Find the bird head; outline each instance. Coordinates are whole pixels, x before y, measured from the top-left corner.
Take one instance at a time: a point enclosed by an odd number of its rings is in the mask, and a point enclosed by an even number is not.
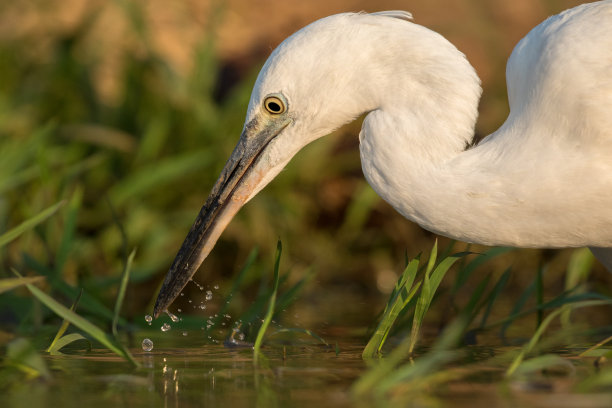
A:
[[[312,141],[327,134],[371,108],[373,100],[364,91],[358,96],[348,93],[349,84],[353,79],[363,83],[362,90],[367,88],[367,78],[362,77],[351,65],[359,66],[355,59],[359,57],[358,41],[347,41],[350,36],[352,14],[341,14],[320,20],[302,29],[287,39],[273,51],[261,70],[253,88],[241,136],[178,253],[165,279],[155,305],[154,313],[156,317],[169,306],[188,282],[211,250],[222,232],[240,208],[274,178],[300,149]]]
[[[240,208],[270,182],[302,147],[365,113],[394,104],[396,95],[418,95],[425,84],[438,83],[429,79],[447,57],[440,49],[459,53],[439,35],[421,26],[403,21],[411,19],[410,13],[395,11],[370,14],[360,13],[339,14],[319,20],[300,30],[287,39],[274,50],[260,72],[252,92],[241,136],[178,253],[163,283],[154,308],[154,315],[159,316],[179,294],[211,250],[222,232]],[[408,77],[414,80],[398,82],[397,77]],[[420,62],[416,64],[405,63],[406,58]]]

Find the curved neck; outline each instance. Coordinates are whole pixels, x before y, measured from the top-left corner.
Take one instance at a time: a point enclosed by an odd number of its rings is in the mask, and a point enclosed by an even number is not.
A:
[[[588,151],[576,149],[572,138],[558,138],[562,134],[572,134],[561,121],[548,121],[533,112],[513,113],[499,129],[474,148],[466,149],[472,140],[480,91],[478,78],[461,53],[447,53],[443,59],[431,59],[431,67],[421,65],[418,72],[405,77],[392,73],[393,80],[385,83],[384,99],[365,118],[360,136],[360,150],[364,175],[375,191],[405,217],[433,232],[460,240],[488,245],[503,245],[523,247],[611,246],[610,219],[598,218],[576,208],[592,206],[588,199],[595,197],[608,207],[612,206],[612,195],[591,179]],[[604,171],[612,171],[611,163]]]
[[[576,152],[571,146],[547,145],[552,138],[548,131],[533,121],[508,119],[501,128],[475,147],[465,150],[447,141],[458,136],[453,133],[437,136],[450,128],[444,119],[434,120],[437,114],[433,112],[427,120],[416,121],[410,110],[400,111],[379,109],[370,113],[365,119],[360,136],[360,150],[364,175],[369,183],[380,196],[404,216],[432,232],[463,241],[489,245],[532,247],[611,246],[610,219],[604,215],[575,210],[592,206],[594,197],[604,206],[610,206],[612,197],[598,182],[593,184],[588,152]],[[572,151],[572,155],[558,153]]]

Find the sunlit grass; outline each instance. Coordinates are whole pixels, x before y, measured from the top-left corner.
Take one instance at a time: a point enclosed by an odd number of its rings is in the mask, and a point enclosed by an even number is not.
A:
[[[352,387],[352,391],[357,399],[366,396],[375,400],[385,400],[416,401],[437,387],[491,370],[495,366],[504,373],[499,381],[509,381],[535,379],[548,370],[555,370],[569,376],[575,375],[576,365],[589,366],[589,358],[612,355],[612,351],[603,348],[612,337],[607,337],[599,343],[579,353],[574,353],[573,359],[555,354],[555,347],[562,347],[582,332],[571,321],[571,313],[584,308],[612,306],[612,298],[582,289],[581,284],[592,263],[592,257],[581,250],[575,253],[569,266],[565,292],[545,301],[541,294],[542,280],[542,269],[536,273],[532,284],[524,292],[506,318],[490,323],[487,319],[494,304],[508,280],[511,270],[506,270],[489,290],[490,276],[482,277],[473,294],[456,318],[444,328],[437,341],[424,352],[414,355],[414,340],[429,307],[427,300],[433,299],[437,288],[436,284],[430,286],[432,291],[418,294],[425,297],[422,304],[427,305],[425,312],[419,312],[415,306],[420,282],[414,283],[418,270],[419,258],[411,260],[392,293],[377,328],[363,352],[371,366]],[[537,325],[532,334],[521,346],[480,361],[458,364],[465,356],[469,349],[463,342],[467,333],[485,333],[501,326],[500,339],[504,339],[507,328],[525,317],[530,317],[536,321]],[[405,315],[407,311],[412,315],[412,329],[394,348],[390,348],[381,360],[371,360],[372,356],[380,356],[381,349],[397,317]],[[493,259],[503,253],[504,249],[494,249],[460,266],[453,288],[459,289],[475,270],[474,266]],[[598,372],[592,370],[592,376],[576,383],[576,390],[589,390],[609,384],[609,371]],[[436,246],[434,245],[425,271],[423,281],[436,263]],[[439,264],[451,266],[460,258],[471,254],[465,254],[443,257]],[[555,320],[561,320],[560,328],[550,329]],[[534,306],[524,309],[530,298]],[[404,290],[403,296],[398,296],[400,288]],[[455,296],[456,289],[449,294]]]
[[[417,342],[420,328],[438,287],[445,275],[455,262],[468,253],[446,257],[436,266],[437,250],[437,241],[431,251],[428,262],[422,276],[422,280],[415,283],[415,279],[419,270],[419,258],[411,260],[397,282],[386,306],[379,324],[364,350],[363,357],[368,358],[379,356],[393,325],[400,314],[404,314],[407,308],[414,306],[414,311],[410,336],[408,346],[408,354],[412,353]],[[420,289],[419,296],[415,298],[416,293]],[[412,299],[416,300],[415,305],[411,304]]]
[[[279,269],[280,259],[282,252],[282,245],[280,241],[278,243],[273,272],[273,287],[268,300],[268,306],[267,311],[263,319],[261,326],[258,331],[253,347],[254,355],[254,360],[256,363],[259,357],[264,336],[274,314],[279,283]]]
[[[39,289],[32,285],[26,285],[35,297],[54,312],[72,324],[115,353],[129,361],[135,365],[138,365],[131,355],[131,353],[114,337],[105,332],[87,320],[78,315],[72,310],[62,305],[47,295]],[[82,338],[77,336],[74,340]]]

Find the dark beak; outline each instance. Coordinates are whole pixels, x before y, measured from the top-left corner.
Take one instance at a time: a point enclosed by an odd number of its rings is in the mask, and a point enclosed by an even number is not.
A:
[[[224,229],[238,211],[249,198],[263,176],[265,172],[253,171],[262,153],[268,145],[290,122],[289,118],[273,120],[262,118],[255,118],[246,125],[239,141],[223,169],[204,205],[200,211],[165,278],[154,307],[154,315],[156,319],[173,302],[190,280],[212,249]]]

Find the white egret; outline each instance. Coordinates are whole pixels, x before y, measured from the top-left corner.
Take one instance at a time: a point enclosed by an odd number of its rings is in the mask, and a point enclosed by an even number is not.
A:
[[[544,21],[519,42],[509,59],[506,72],[510,113],[502,127],[471,148],[481,90],[479,78],[465,56],[441,35],[411,22],[411,14],[401,11],[338,14],[316,21],[292,35],[274,50],[260,72],[252,93],[242,135],[168,272],[154,308],[156,317],[173,301],[198,268],[237,211],[271,181],[303,146],[366,113],[359,137],[363,173],[374,190],[406,218],[435,233],[473,243],[522,247],[593,247],[595,255],[612,271],[612,0],[580,5]]]

